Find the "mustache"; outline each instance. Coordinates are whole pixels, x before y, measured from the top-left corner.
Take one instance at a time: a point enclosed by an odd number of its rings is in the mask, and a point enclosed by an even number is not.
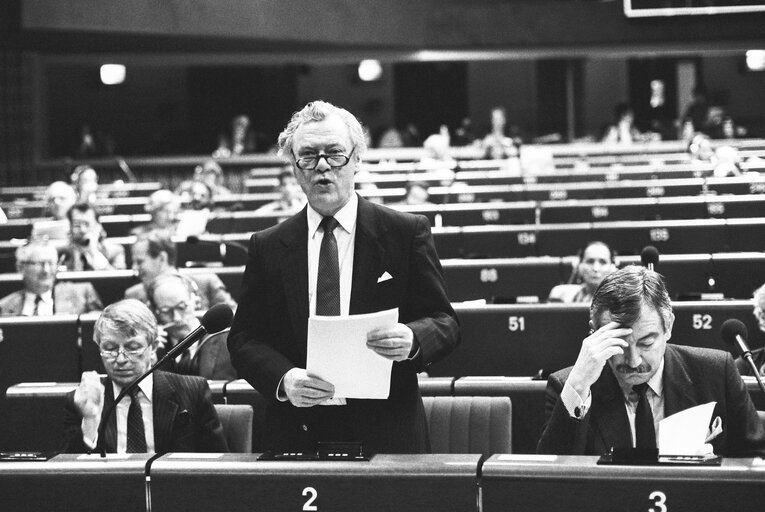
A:
[[[628,365],[624,364],[617,364],[615,370],[619,373],[627,375],[634,374],[640,374],[647,373],[652,371],[651,365],[647,364],[641,364],[636,367],[632,367]]]

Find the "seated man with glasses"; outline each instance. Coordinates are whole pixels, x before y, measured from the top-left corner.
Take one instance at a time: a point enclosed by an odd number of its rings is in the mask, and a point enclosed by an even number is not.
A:
[[[765,284],[755,290],[753,294],[753,316],[757,319],[760,332],[765,334]],[[753,361],[761,376],[765,376],[765,347],[763,347],[752,350]],[[746,360],[739,356],[735,361],[739,372],[743,375],[753,376],[753,370]]]
[[[187,277],[180,274],[164,274],[156,278],[148,288],[149,302],[160,325],[160,341],[165,337],[167,351],[200,326],[200,321],[196,315],[195,306],[198,302],[197,289],[194,282]],[[226,343],[229,329],[220,332],[206,335],[183,352],[168,370],[183,374],[196,375],[215,380],[232,380],[238,377],[231,363]]]
[[[0,299],[0,316],[48,316],[56,314],[80,314],[103,309],[101,300],[92,284],[85,282],[79,283],[62,281],[57,282],[58,253],[55,247],[47,242],[35,241],[16,250],[16,267],[22,277],[24,289],[12,293]]]
[[[122,400],[108,419],[103,416],[119,392],[151,367],[157,346],[157,324],[150,310],[140,301],[127,299],[108,306],[97,320],[94,329],[94,341],[99,347],[107,378],[101,378],[94,372],[83,372],[79,387],[67,395],[65,410],[65,450],[70,453],[91,452],[98,445],[98,431],[101,421],[108,421],[104,436],[106,451],[111,453],[228,452],[222,428],[213,403],[207,381],[203,378],[157,371],[143,380],[136,389]]]

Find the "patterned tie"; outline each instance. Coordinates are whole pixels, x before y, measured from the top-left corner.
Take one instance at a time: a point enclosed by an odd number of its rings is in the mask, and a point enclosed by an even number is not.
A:
[[[340,315],[340,286],[337,242],[333,232],[338,225],[338,221],[333,216],[323,217],[320,225],[324,233],[321,245],[318,264],[316,310],[316,315],[335,316]]]
[[[647,396],[648,382],[633,386],[633,391],[638,394],[638,402],[636,410],[635,422],[636,440],[636,448],[656,449],[656,441],[653,416]]]
[[[136,388],[130,391],[131,401],[128,412],[127,425],[127,453],[145,453],[147,449],[144,425],[139,398],[141,391],[137,386]]]

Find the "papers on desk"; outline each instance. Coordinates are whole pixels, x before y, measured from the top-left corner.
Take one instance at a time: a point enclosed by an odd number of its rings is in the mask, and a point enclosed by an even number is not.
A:
[[[307,372],[333,384],[335,388],[335,398],[385,399],[389,397],[392,362],[366,347],[367,334],[376,329],[394,327],[398,321],[398,308],[369,314],[343,316],[314,316],[309,318],[308,327],[307,362]]]
[[[710,432],[711,419],[716,402],[709,402],[679,412],[660,421],[657,439],[658,440],[659,455],[668,455],[689,456],[704,455],[711,452],[711,446],[706,443],[722,432],[721,419],[717,417]]]

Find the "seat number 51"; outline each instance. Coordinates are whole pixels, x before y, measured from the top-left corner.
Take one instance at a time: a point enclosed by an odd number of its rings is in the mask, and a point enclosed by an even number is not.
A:
[[[653,501],[653,505],[648,510],[648,512],[668,512],[668,507],[667,509],[666,502],[667,498],[665,493],[661,491],[654,491],[649,495],[649,499]]]

